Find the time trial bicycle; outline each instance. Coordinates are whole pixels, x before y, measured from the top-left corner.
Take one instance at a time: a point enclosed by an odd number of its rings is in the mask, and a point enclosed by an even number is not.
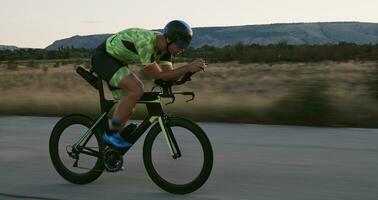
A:
[[[140,125],[130,124],[121,132],[121,136],[130,143],[135,144],[140,137],[149,129],[143,144],[143,159],[145,168],[152,181],[165,191],[177,194],[191,193],[201,187],[209,178],[213,164],[213,151],[210,141],[202,128],[192,121],[187,119],[168,116],[162,106],[162,98],[171,98],[173,104],[176,95],[187,95],[192,97],[188,101],[193,100],[195,96],[193,92],[172,92],[172,86],[181,85],[191,80],[192,73],[187,73],[181,79],[174,81],[155,80],[155,86],[150,93],[146,91],[138,103],[146,105],[148,114]],[[75,184],[87,184],[97,179],[104,171],[115,172],[123,170],[123,157],[129,149],[118,149],[103,142],[101,135],[109,129],[108,124],[109,115],[112,108],[118,101],[106,99],[104,93],[103,82],[92,70],[88,71],[79,65],[76,70],[87,82],[99,91],[101,114],[95,119],[83,114],[71,114],[60,119],[53,128],[49,143],[49,151],[52,162],[57,172],[68,181]],[[154,92],[154,88],[160,88],[160,92]]]

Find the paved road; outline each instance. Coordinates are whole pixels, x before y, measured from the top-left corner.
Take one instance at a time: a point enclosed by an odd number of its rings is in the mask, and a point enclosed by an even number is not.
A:
[[[378,199],[378,129],[334,128],[322,128],[291,126],[281,126],[238,124],[200,123],[212,141],[215,156],[213,172],[207,183],[200,189],[194,193],[185,196],[168,194],[156,186],[149,178],[143,166],[142,156],[142,141],[138,142],[134,148],[128,154],[126,170],[115,174],[105,173],[96,181],[87,185],[74,185],[67,182],[56,173],[50,161],[48,153],[48,139],[53,126],[59,118],[21,117],[0,117],[0,199],[18,199],[26,196],[32,199],[161,199],[245,199],[268,200],[272,199],[305,200],[309,199],[320,200],[326,199],[333,200],[359,200]]]

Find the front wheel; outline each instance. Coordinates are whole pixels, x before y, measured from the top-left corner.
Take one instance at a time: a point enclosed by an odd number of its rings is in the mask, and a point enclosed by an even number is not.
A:
[[[170,118],[164,123],[166,131],[173,134],[168,134],[168,139],[165,135],[158,123],[153,127],[151,129],[145,139],[143,150],[144,165],[151,179],[161,188],[170,193],[181,194],[191,193],[201,187],[207,180],[211,172],[213,164],[213,152],[211,144],[208,138],[202,129],[192,121],[181,118]],[[176,147],[175,152],[179,152],[178,157],[177,155],[173,156],[168,147],[169,140],[173,139]]]

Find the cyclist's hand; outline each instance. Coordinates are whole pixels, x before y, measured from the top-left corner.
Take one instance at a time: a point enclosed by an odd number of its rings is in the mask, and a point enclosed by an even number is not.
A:
[[[188,69],[189,71],[194,73],[202,70],[203,70],[203,72],[206,67],[206,62],[202,59],[197,59],[195,60],[191,63],[189,65],[189,69]]]

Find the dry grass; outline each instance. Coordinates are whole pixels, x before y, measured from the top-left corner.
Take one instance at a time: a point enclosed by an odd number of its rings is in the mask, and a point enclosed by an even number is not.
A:
[[[378,99],[374,94],[378,87],[378,64],[374,62],[361,62],[352,61],[340,63],[332,62],[310,63],[241,64],[235,62],[211,64],[205,73],[196,74],[191,83],[176,89],[180,90],[195,91],[197,95],[196,101],[185,103],[184,98],[178,98],[176,104],[167,107],[168,112],[175,115],[185,116],[196,120],[246,122],[254,123],[296,124],[377,127],[378,123],[378,111],[377,107]],[[75,73],[73,64],[58,65],[53,62],[49,63],[37,63],[35,68],[27,67],[27,61],[18,65],[17,70],[8,70],[5,63],[0,64],[0,92],[1,114],[46,115],[62,115],[73,112],[83,112],[95,115],[98,111],[98,93]],[[152,80],[142,78],[147,92],[152,86]],[[132,70],[138,74],[140,67],[131,65]],[[143,108],[136,115],[139,119],[145,113]]]

